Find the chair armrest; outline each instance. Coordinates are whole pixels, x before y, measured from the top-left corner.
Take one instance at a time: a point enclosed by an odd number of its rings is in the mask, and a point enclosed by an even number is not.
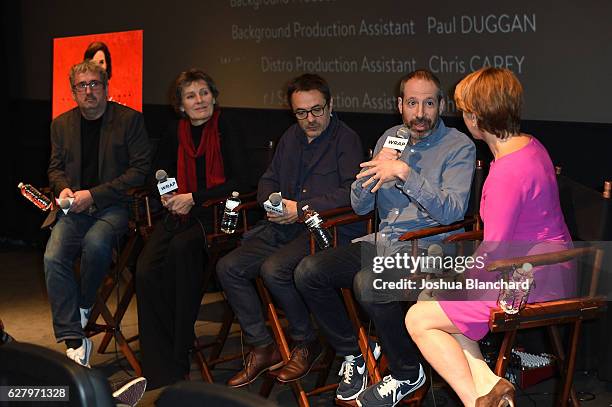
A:
[[[142,198],[151,194],[151,189],[145,186],[140,186],[136,187],[133,187],[128,189],[126,193],[129,196],[133,198]]]
[[[234,207],[234,212],[246,211],[247,210],[259,207],[259,205],[257,201],[248,201],[250,202],[243,203],[238,206],[235,209]]]
[[[444,239],[445,244],[446,243],[458,242],[463,241],[476,241],[474,240],[483,241],[483,230],[476,230],[476,231],[472,231],[459,233],[451,235]]]
[[[210,198],[212,199],[207,200],[202,203],[202,207],[206,208],[224,203],[227,199],[229,197],[223,196],[225,197]],[[250,192],[239,196],[242,201],[249,202],[251,201],[251,199],[256,197],[257,191],[252,191]]]
[[[607,310],[607,299],[603,296],[590,296],[588,297],[581,297],[528,304],[519,313],[511,315],[498,308],[491,310],[489,321],[489,325],[491,332],[504,332],[519,329],[526,329],[572,322],[578,320],[586,320],[596,318]]]
[[[227,197],[221,197],[217,198],[214,198],[204,201],[201,206],[205,208],[206,208],[218,205],[223,203],[226,201]]]
[[[348,206],[337,208],[336,208],[320,212],[319,214],[321,218],[330,220],[341,215],[354,213],[352,207]]]
[[[373,212],[363,215],[358,215],[354,213],[349,213],[344,215],[338,216],[323,223],[322,227],[327,228],[332,228],[336,227],[373,219]]]
[[[456,222],[449,225],[439,226],[421,229],[419,230],[408,232],[403,235],[399,238],[399,241],[405,241],[422,239],[423,238],[458,230],[475,223],[475,219],[468,219]]]
[[[577,248],[541,254],[498,260],[493,261],[487,265],[486,269],[490,272],[496,272],[520,267],[525,263],[530,263],[533,267],[544,265],[548,265],[560,263],[568,261],[580,256],[589,254],[593,254],[598,250],[594,247],[588,247],[584,248]]]

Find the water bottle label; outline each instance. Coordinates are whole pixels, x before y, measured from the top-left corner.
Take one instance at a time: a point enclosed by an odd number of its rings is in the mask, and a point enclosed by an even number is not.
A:
[[[233,211],[233,209],[240,205],[240,202],[232,199],[228,199],[226,202],[225,206],[227,210]]]
[[[35,188],[28,184],[26,185],[21,183],[17,186],[20,188],[22,196],[23,196],[35,205],[35,206],[44,211],[50,209],[52,203],[50,199]]]
[[[317,214],[308,218],[305,222],[308,227],[316,227],[322,223],[322,221]]]

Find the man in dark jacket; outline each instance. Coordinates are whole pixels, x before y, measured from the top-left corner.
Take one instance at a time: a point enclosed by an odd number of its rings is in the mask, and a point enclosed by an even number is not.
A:
[[[51,125],[51,154],[48,172],[50,185],[62,208],[70,208],[54,211],[45,224],[55,223],[44,254],[44,265],[47,289],[52,312],[54,330],[57,341],[66,343],[68,358],[88,367],[92,344],[83,331],[95,299],[96,292],[111,263],[112,249],[127,230],[128,214],[126,193],[128,189],[142,184],[150,167],[150,150],[142,116],[139,112],[107,100],[107,75],[103,68],[89,60],[72,66],[70,73],[70,84],[77,107],[56,118]],[[74,274],[74,262],[79,253],[81,257],[80,266],[80,286]]]
[[[280,192],[283,198],[284,215],[268,214],[268,219],[247,233],[241,246],[220,260],[217,266],[217,272],[226,296],[240,323],[247,342],[254,347],[246,358],[244,369],[229,380],[228,385],[238,387],[249,384],[265,371],[282,366],[281,357],[266,326],[259,298],[253,284],[254,278],[261,276],[278,305],[283,309],[289,321],[289,333],[294,344],[290,362],[277,376],[280,381],[294,380],[305,375],[323,352],[310,324],[309,312],[294,285],[293,272],[300,260],[309,254],[309,235],[305,225],[297,221],[303,218],[302,208],[306,205],[318,212],[349,205],[350,201],[350,187],[363,157],[362,147],[358,135],[340,120],[332,115],[333,103],[328,84],[319,75],[305,74],[292,80],[287,89],[288,102],[297,120],[283,135],[270,165],[260,180],[258,187],[258,201],[263,204],[273,192]]]

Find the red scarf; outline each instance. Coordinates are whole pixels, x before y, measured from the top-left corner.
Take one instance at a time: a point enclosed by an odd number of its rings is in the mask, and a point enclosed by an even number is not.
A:
[[[196,168],[196,158],[205,155],[206,187],[208,189],[224,183],[225,181],[223,158],[221,153],[219,131],[218,126],[219,110],[215,110],[212,116],[208,122],[204,127],[199,145],[196,152],[191,133],[191,127],[189,119],[180,119],[178,126],[178,142],[179,140],[177,171],[177,180],[179,188],[178,193],[189,193],[198,191]]]

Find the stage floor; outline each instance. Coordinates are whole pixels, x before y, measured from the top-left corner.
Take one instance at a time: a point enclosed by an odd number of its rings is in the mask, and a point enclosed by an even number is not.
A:
[[[23,247],[5,247],[0,248],[0,317],[4,322],[6,330],[19,341],[37,344],[63,353],[65,348],[64,344],[57,344],[53,336],[50,309],[47,301],[42,262],[43,249]],[[612,383],[598,380],[595,372],[577,372],[575,382],[576,391],[595,394],[595,400],[585,401],[581,405],[588,407],[612,407]],[[204,298],[199,318],[196,324],[196,334],[204,340],[209,340],[218,328],[222,310],[220,293],[207,293]],[[91,363],[94,368],[102,370],[112,382],[123,380],[133,373],[121,353],[116,353],[113,340],[106,354],[92,353]],[[555,380],[551,379],[523,391],[518,390],[518,406],[553,406],[554,399],[551,393],[555,388]],[[433,388],[423,406],[459,406],[447,389],[435,382]],[[223,383],[241,368],[241,360],[236,360],[219,366],[212,371],[215,382]],[[276,385],[270,397],[281,406],[295,406],[296,402],[288,386]],[[124,335],[128,337],[137,334],[137,317],[135,300],[132,301],[122,324]],[[235,353],[241,350],[239,327],[235,324],[232,329],[233,333],[225,348],[223,353]],[[333,405],[333,393],[311,399],[311,406],[326,406]],[[139,406],[153,406],[161,390],[146,392]],[[341,364],[337,359],[328,379],[329,384],[338,380],[336,375]],[[191,374],[192,380],[202,381],[199,370],[194,362]],[[260,379],[248,389],[235,390],[257,393],[261,383]],[[101,334],[93,338],[96,349],[101,339]],[[307,388],[314,383],[314,378],[308,378],[305,384]],[[138,341],[132,343],[134,349],[138,350]]]

